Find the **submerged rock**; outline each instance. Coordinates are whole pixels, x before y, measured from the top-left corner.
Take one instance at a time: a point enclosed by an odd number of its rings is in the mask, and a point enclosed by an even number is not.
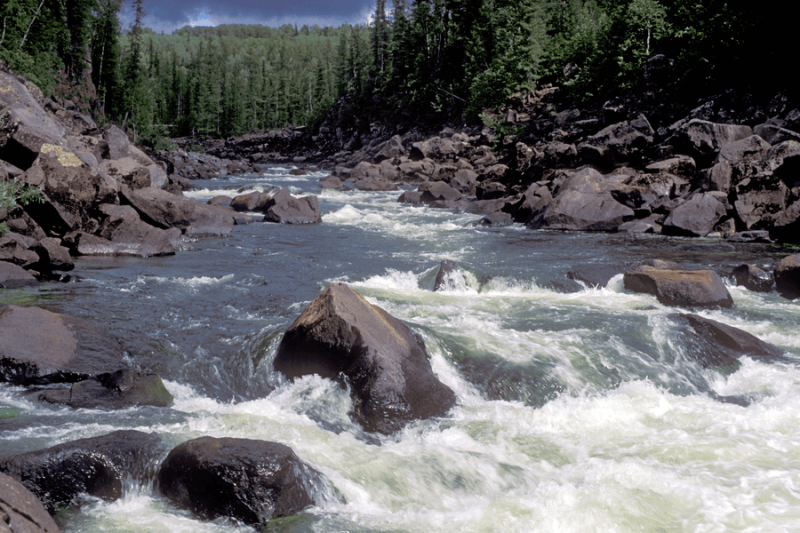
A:
[[[39,499],[30,490],[13,478],[0,472],[0,523],[3,527],[2,531],[12,533],[59,533],[60,530]]]
[[[46,391],[38,395],[40,399],[50,403],[61,404],[76,408],[88,408],[119,409],[139,405],[146,405],[160,407],[168,407],[172,402],[173,398],[166,388],[158,375],[150,373],[143,373],[128,369],[124,369],[111,373],[104,373],[73,384],[70,389],[59,389]]]
[[[718,307],[729,308],[733,306],[733,301],[731,296],[720,277],[712,270],[690,271],[660,270],[646,268],[638,271],[630,271],[624,274],[624,288],[629,291],[654,295],[662,305],[689,307]]]
[[[77,440],[41,450],[25,453],[0,460],[0,470],[19,481],[39,498],[52,515],[60,508],[69,506],[77,495],[85,493],[111,502],[121,497],[123,480],[127,475],[144,482],[154,469],[152,464],[162,452],[161,439],[154,433],[149,434],[131,430],[114,432],[103,436]]]
[[[382,309],[369,303],[359,294],[343,284],[331,284],[309,305],[287,331],[278,348],[274,364],[276,370],[283,373],[290,379],[314,373],[333,379],[339,379],[342,373],[349,380],[354,406],[353,416],[366,430],[388,434],[398,430],[411,421],[444,416],[455,403],[455,393],[434,376],[423,340],[405,325]]]
[[[247,439],[202,437],[181,444],[172,450],[162,464],[158,474],[158,490],[178,507],[187,509],[201,518],[211,520],[221,517],[235,518],[249,525],[259,525],[271,519],[294,515],[332,495],[334,491],[320,473],[299,459],[289,447],[278,443]]]
[[[704,367],[711,366],[729,366],[738,364],[738,357],[745,356],[773,359],[782,357],[784,353],[779,347],[764,342],[749,333],[725,324],[693,314],[679,314],[671,317],[678,322],[690,326],[695,334],[688,344],[689,354],[701,361]]]

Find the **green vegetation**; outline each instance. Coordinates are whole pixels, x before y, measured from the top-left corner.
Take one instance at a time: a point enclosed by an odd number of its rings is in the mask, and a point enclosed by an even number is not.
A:
[[[7,0],[0,5],[0,59],[41,87],[45,94],[69,97],[98,120],[112,120],[152,147],[164,148],[167,138],[188,135],[224,137],[292,125],[318,126],[336,100],[345,97],[344,112],[409,123],[479,122],[482,111],[502,104],[512,92],[534,89],[546,81],[560,85],[577,101],[604,97],[642,84],[645,61],[659,52],[674,60],[672,80],[683,80],[682,91],[699,96],[733,87],[771,92],[792,87],[785,51],[790,49],[790,18],[756,4],[686,0],[395,0],[388,12],[385,0],[377,0],[372,24],[332,28],[283,26],[279,28],[242,25],[180,29],[169,35],[158,35],[143,26],[143,0],[132,0],[136,20],[127,33],[121,30],[118,15],[122,0]]]
[[[0,181],[0,209],[12,209],[18,204],[25,206],[31,203],[43,203],[44,201],[41,190],[27,184],[20,184],[17,178],[7,181]],[[3,221],[0,225],[0,235],[9,231],[7,224]]]

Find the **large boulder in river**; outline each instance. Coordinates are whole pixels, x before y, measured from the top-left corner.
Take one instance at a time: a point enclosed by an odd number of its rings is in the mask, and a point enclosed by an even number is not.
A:
[[[359,294],[343,284],[331,284],[311,303],[289,328],[279,346],[274,364],[275,369],[291,379],[315,373],[327,378],[338,379],[343,375],[349,380],[354,404],[354,417],[366,430],[389,434],[402,428],[405,424],[414,420],[444,416],[455,403],[455,395],[451,389],[439,381],[433,373],[423,339],[405,325],[382,309],[369,303]]]
[[[791,299],[800,298],[800,254],[796,254],[784,258],[777,267],[774,274],[777,291],[783,296]]]
[[[566,190],[555,198],[547,207],[531,220],[527,224],[529,228],[534,229],[589,231],[614,231],[622,224],[634,218],[634,210],[616,201],[610,192],[596,193],[587,193],[576,190]]]
[[[154,463],[161,454],[163,449],[160,438],[154,433],[149,434],[137,431],[129,430],[114,432],[106,435],[72,441],[49,448],[0,459],[0,471],[19,481],[39,498],[52,515],[60,508],[69,506],[78,494],[88,494],[111,502],[121,497],[125,478],[129,476],[143,483],[154,471]]]
[[[742,286],[754,292],[770,292],[775,285],[773,276],[769,273],[753,265],[747,264],[743,264],[733,269],[731,275],[734,279],[737,286]]]
[[[0,381],[23,385],[82,380],[104,372],[113,372],[125,366],[123,361],[124,349],[117,339],[102,327],[80,319],[67,317],[36,307],[23,307],[8,305],[0,311]]]
[[[13,478],[0,472],[0,522],[4,527],[3,531],[10,533],[59,533],[60,530],[40,500],[30,490]]]
[[[129,206],[106,204],[99,209],[106,217],[96,235],[111,242],[113,247],[113,255],[130,255],[143,257],[171,255],[176,252],[168,234],[165,230],[152,226],[142,221],[135,209]]]
[[[645,267],[632,271],[626,272],[624,276],[624,289],[634,292],[654,295],[662,305],[686,307],[699,307],[703,308],[714,307],[728,308],[733,307],[733,300],[722,280],[716,272],[710,270],[690,271],[664,270],[657,270],[651,267]]]
[[[674,320],[691,328],[694,334],[687,347],[690,355],[700,360],[703,366],[729,366],[738,365],[738,357],[745,356],[766,359],[772,359],[781,358],[784,353],[780,348],[762,341],[749,333],[716,321],[693,314],[672,315]]]
[[[307,508],[332,498],[334,492],[322,474],[300,460],[290,448],[282,444],[264,441],[234,438],[215,438],[206,436],[183,443],[172,450],[162,464],[158,474],[158,490],[176,506],[190,511],[201,518],[211,520],[221,517],[233,518],[251,526],[263,524],[270,519],[295,515]]]
[[[123,189],[122,196],[127,203],[134,207],[144,221],[152,225],[163,229],[178,228],[187,235],[194,236],[222,236],[231,234],[234,224],[234,218],[223,210],[207,204],[203,204],[192,199],[172,194],[164,190],[149,187],[137,190]]]
[[[288,189],[280,189],[267,202],[265,206],[265,211],[264,222],[268,222],[284,224],[311,224],[323,222],[320,214],[318,197],[313,195],[298,198],[291,195]]]

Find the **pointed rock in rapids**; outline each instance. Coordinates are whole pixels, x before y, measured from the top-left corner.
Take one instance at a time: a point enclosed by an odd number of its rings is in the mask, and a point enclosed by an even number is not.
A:
[[[274,368],[291,379],[314,373],[336,380],[343,373],[350,382],[354,408],[353,417],[368,431],[390,434],[398,430],[411,421],[444,416],[457,400],[453,391],[437,379],[432,370],[423,339],[401,322],[379,307],[370,304],[359,294],[343,284],[331,284],[309,305],[287,331],[278,348]]]
[[[712,270],[689,271],[663,270],[648,269],[650,270],[628,271],[624,276],[624,288],[629,291],[654,295],[662,305],[686,307],[716,307],[729,308],[733,307],[733,299],[718,274]]]
[[[30,490],[13,478],[5,474],[0,473],[0,518],[5,528],[1,531],[13,533],[60,533],[59,528],[42,503]]]
[[[738,365],[738,357],[743,356],[772,359],[781,358],[785,352],[776,346],[769,344],[746,332],[731,326],[693,314],[681,314],[672,316],[677,322],[690,326],[695,334],[688,343],[689,353],[701,361],[704,367],[711,366],[725,366]]]
[[[308,507],[337,499],[335,492],[323,475],[305,463],[287,446],[273,442],[235,438],[215,438],[206,436],[180,444],[172,450],[162,464],[158,473],[158,490],[178,507],[190,510],[195,515],[208,520],[224,517],[234,518],[248,525],[259,525],[271,519],[295,515]]]
[[[153,474],[155,460],[164,452],[160,437],[154,433],[149,434],[132,430],[121,430],[106,435],[68,442],[49,448],[25,453],[0,460],[0,471],[19,481],[39,498],[52,515],[60,508],[70,506],[77,495],[83,493],[98,497],[112,502],[122,496],[123,482],[128,475],[142,483]]]

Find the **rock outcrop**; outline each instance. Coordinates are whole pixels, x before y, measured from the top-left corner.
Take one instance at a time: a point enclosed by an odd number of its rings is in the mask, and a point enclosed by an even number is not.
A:
[[[398,430],[411,421],[444,416],[455,403],[455,395],[451,389],[440,382],[433,373],[423,339],[405,325],[382,309],[367,302],[362,296],[343,284],[331,284],[310,304],[286,332],[279,346],[274,363],[275,369],[293,379],[310,373],[337,380],[342,375],[349,379],[354,406],[353,416],[366,430],[389,434]]]

